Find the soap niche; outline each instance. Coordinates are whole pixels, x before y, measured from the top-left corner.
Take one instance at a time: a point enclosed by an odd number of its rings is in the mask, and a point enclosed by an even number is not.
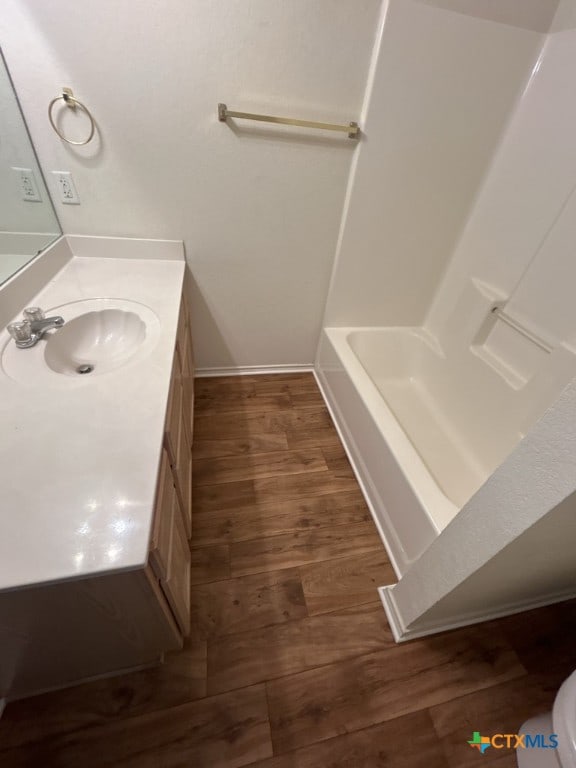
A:
[[[532,377],[546,365],[553,347],[506,313],[506,301],[499,301],[493,303],[471,345],[471,351],[489,365],[514,389],[520,389],[528,383]]]

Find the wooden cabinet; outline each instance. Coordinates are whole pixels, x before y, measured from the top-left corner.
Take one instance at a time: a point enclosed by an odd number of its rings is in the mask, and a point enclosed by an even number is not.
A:
[[[166,419],[164,445],[159,476],[150,551],[150,563],[181,632],[185,635],[189,634],[190,616],[190,553],[188,541],[191,535],[192,513],[192,438],[194,383],[194,371],[188,309],[185,298],[183,298],[180,311]]]
[[[165,445],[169,460],[187,539],[191,537],[192,511],[192,486],[191,482],[192,464],[193,411],[194,389],[194,368],[189,321],[189,313],[185,296],[181,304],[173,365],[165,433]]]
[[[150,550],[150,564],[182,634],[187,636],[190,625],[190,553],[182,515],[167,452],[163,450]]]

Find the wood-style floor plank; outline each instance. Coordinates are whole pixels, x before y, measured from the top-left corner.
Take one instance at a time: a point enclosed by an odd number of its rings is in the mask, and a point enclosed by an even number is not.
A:
[[[258,394],[277,394],[282,393],[289,394],[294,403],[294,395],[309,394],[314,394],[316,397],[319,393],[316,381],[312,373],[296,375],[291,374],[284,376],[280,375],[273,380],[269,377],[253,377],[256,390]],[[319,405],[324,406],[324,402],[319,400]]]
[[[203,486],[198,486],[194,480],[193,489],[193,506],[194,514],[250,508],[259,503],[258,496],[254,480],[243,480],[234,482]],[[267,494],[269,501],[271,495]]]
[[[473,691],[479,690],[525,675],[525,670],[512,649],[494,627],[487,629],[477,627],[422,641],[418,641],[275,680],[267,683],[269,711],[275,753],[279,754],[347,732],[358,730],[457,698]],[[209,687],[210,683],[210,652],[209,648]]]
[[[333,429],[333,425],[325,406],[301,409],[290,408],[278,411],[267,411],[252,413],[246,413],[241,411],[222,413],[201,413],[195,412],[194,421],[194,431],[195,439],[242,438],[252,435],[283,433],[288,430]]]
[[[261,478],[270,478],[275,476],[300,475],[305,473],[322,471],[328,469],[321,449],[308,449],[304,451],[286,451],[258,453],[245,456],[231,456],[220,458],[195,459],[194,464],[195,483],[196,487],[222,483],[229,483],[241,480]]]
[[[221,544],[208,547],[191,548],[191,585],[224,580],[230,577],[230,553],[229,546],[225,544]]]
[[[449,768],[427,712],[418,712],[364,730],[342,735],[299,750],[265,760],[251,766],[249,768]]]
[[[323,613],[378,600],[378,587],[396,583],[397,578],[383,547],[372,552],[301,566],[300,571],[307,608],[311,615]]]
[[[290,569],[232,579],[193,587],[191,596],[192,616],[192,632],[195,639],[210,638],[248,630],[262,629],[289,620],[307,617],[307,611],[299,573],[297,569]]]
[[[2,758],[2,750],[11,749],[30,743],[42,742],[47,743],[55,736],[129,717],[134,717],[202,698],[207,695],[207,646],[205,641],[199,642],[186,641],[183,650],[167,654],[164,663],[139,671],[101,679],[12,703],[7,708],[0,721],[0,765],[9,766]]]
[[[348,526],[344,525],[333,529],[323,528],[264,538],[252,541],[233,542],[230,546],[230,566],[232,576],[237,576],[304,565],[309,563],[375,551],[383,547],[374,525],[371,521]]]
[[[522,662],[528,671],[536,675],[545,689],[555,693],[569,672],[576,669],[576,599],[516,615],[503,619],[501,625],[506,638],[515,648]]]
[[[301,450],[306,448],[327,447],[336,447],[343,451],[337,431],[331,425],[330,427],[316,428],[306,430],[296,429],[286,429],[285,434],[289,449],[296,450]]]
[[[233,542],[250,540],[310,530],[371,521],[371,516],[364,500],[358,491],[353,491],[267,504],[256,504],[250,507],[220,511],[205,511],[195,508],[193,541],[195,546],[203,546],[225,542]]]
[[[298,499],[308,499],[320,495],[359,490],[355,478],[339,478],[329,471],[320,471],[293,475],[280,475],[270,478],[261,478],[202,486],[195,485],[193,496],[195,510],[207,511],[245,508],[260,504],[268,504]]]
[[[92,727],[0,753],[1,764],[7,768],[30,768],[37,766],[54,766],[58,768],[99,768],[117,766],[124,768],[174,768],[191,764],[200,768],[238,768],[271,756],[272,752],[264,686],[260,685],[137,717],[114,721],[105,725]]]
[[[279,394],[305,392],[319,392],[314,376],[310,371],[298,374],[293,373],[268,375],[250,374],[240,376],[204,377],[196,379],[196,394],[204,396],[235,396],[241,392],[256,394]]]
[[[202,394],[195,394],[194,408],[201,414],[224,413],[234,411],[239,411],[245,413],[259,413],[267,411],[277,411],[291,407],[292,403],[290,395],[284,393],[278,394],[257,394],[253,388],[248,390],[244,390],[227,394],[212,393]]]
[[[308,391],[302,391],[291,394],[291,401],[295,408],[302,408],[324,406],[324,402],[320,391],[316,388],[315,390],[311,389]]]
[[[473,730],[489,736],[497,733],[514,734],[527,719],[551,708],[554,696],[546,693],[532,677],[524,677],[491,688],[473,693],[431,708],[430,713],[436,732],[441,742],[451,768],[478,768],[479,758],[478,751],[468,746],[467,740],[472,738]],[[514,749],[507,748],[497,749],[490,746],[482,757],[482,765],[496,764],[502,768],[508,765],[514,768],[517,766]]]
[[[351,465],[341,445],[327,445],[322,447],[322,452],[327,468],[332,472],[335,477],[344,478],[354,478],[355,476]]]
[[[250,455],[254,453],[276,452],[289,449],[288,441],[284,432],[249,435],[241,438],[195,439],[193,447],[193,458],[195,462],[199,459],[216,458],[231,456]]]
[[[329,614],[302,619],[226,636],[213,638],[209,645],[208,658],[208,693],[216,693],[322,666],[344,659],[361,655],[392,646],[394,642],[379,602],[370,605],[358,606]]]

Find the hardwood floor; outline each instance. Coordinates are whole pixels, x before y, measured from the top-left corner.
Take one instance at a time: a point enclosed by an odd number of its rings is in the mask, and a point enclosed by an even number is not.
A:
[[[198,379],[196,391],[192,557],[192,633],[182,652],[169,655],[162,666],[95,682],[9,704],[0,722],[0,765],[4,768],[130,767],[257,768],[465,768],[481,765],[516,766],[512,750],[490,750],[482,757],[466,744],[473,731],[514,733],[525,719],[549,707],[562,680],[576,667],[576,602],[567,603],[401,645],[395,645],[375,588],[396,578],[311,374]]]

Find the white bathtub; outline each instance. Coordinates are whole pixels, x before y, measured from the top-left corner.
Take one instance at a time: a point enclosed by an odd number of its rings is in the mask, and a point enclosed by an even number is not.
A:
[[[420,331],[409,329],[359,329],[324,329],[320,343],[317,373],[326,398],[358,474],[374,517],[398,575],[402,574],[413,560],[417,559],[454,516],[459,508],[449,496],[440,481],[443,461],[439,456],[436,477],[415,445],[416,435],[409,436],[406,428],[401,426],[395,407],[410,418],[409,402],[412,373],[423,366],[423,356],[433,353]],[[417,431],[418,425],[416,417],[409,422]],[[402,386],[407,386],[409,393],[402,395]],[[425,428],[421,436],[426,439]]]
[[[478,341],[477,331],[489,311],[490,300],[482,298],[477,314],[454,329],[442,348],[431,334],[424,328],[325,328],[321,336],[317,366],[318,379],[348,451],[396,571],[400,577],[442,531],[513,448],[575,373],[575,351],[562,344],[545,356],[524,379],[510,375],[514,347],[508,346],[506,367],[492,359]]]

